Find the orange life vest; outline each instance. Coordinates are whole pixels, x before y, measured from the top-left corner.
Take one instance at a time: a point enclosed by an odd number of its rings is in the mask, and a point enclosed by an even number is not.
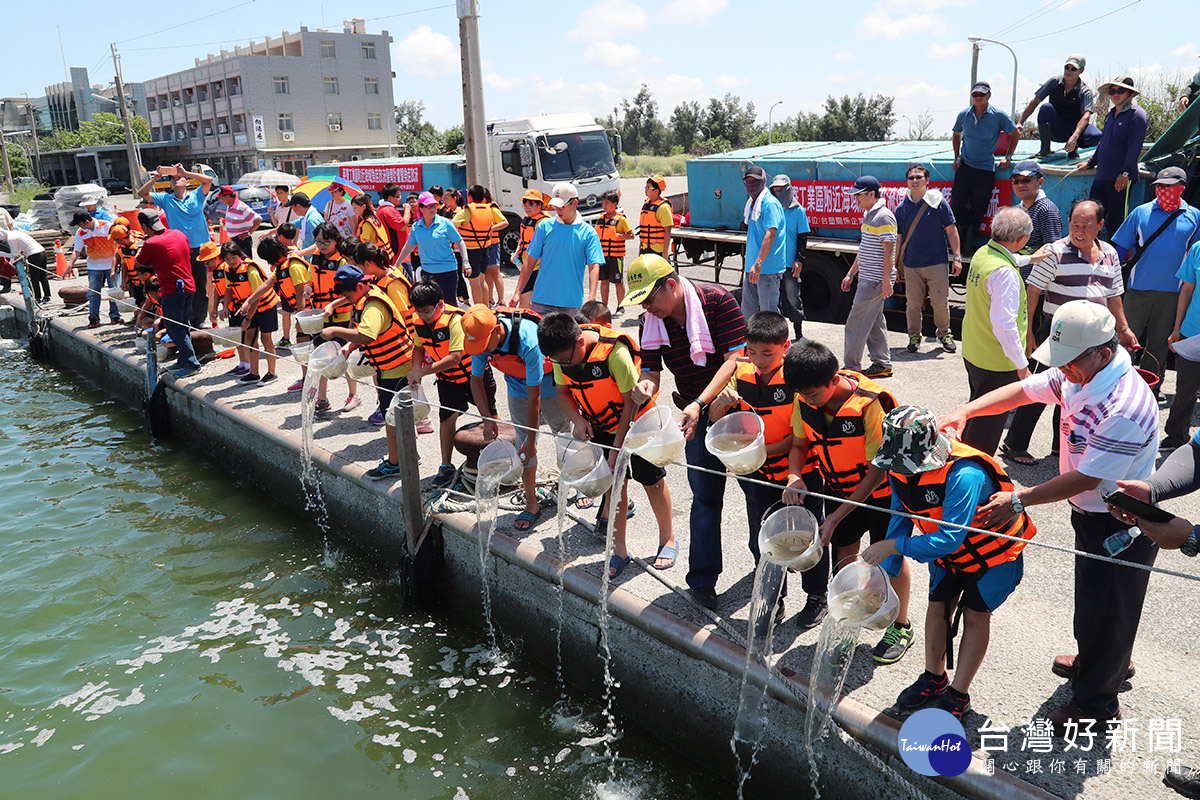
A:
[[[1015,488],[1002,465],[986,453],[954,440],[949,457],[944,467],[910,476],[889,473],[895,495],[905,509],[911,513],[931,518],[914,520],[915,527],[926,534],[936,531],[943,514],[948,472],[958,460],[970,459],[978,463],[997,484],[1000,492],[1011,492]],[[1026,544],[1036,534],[1036,527],[1026,512],[1022,512],[1007,522],[988,526],[977,513],[970,526],[1018,537],[1024,541],[1016,541],[981,533],[969,533],[958,550],[937,560],[946,569],[969,573],[980,573],[991,567],[1015,560]]]
[[[490,238],[493,221],[491,206],[486,203],[472,203],[466,204],[467,219],[459,225],[459,230],[468,249],[478,249],[486,247]]]
[[[462,316],[464,310],[456,306],[444,303],[444,310],[441,316],[431,325],[424,322],[420,317],[416,317],[415,330],[421,340],[421,345],[430,363],[442,360],[449,355],[450,323],[453,318]],[[470,379],[469,360],[465,355],[457,366],[436,373],[436,380],[454,384],[466,383]]]
[[[666,228],[659,223],[657,216],[657,209],[665,203],[670,212],[671,207],[668,201],[661,199],[653,201],[648,199],[642,207],[639,222],[640,253],[654,252],[662,254],[664,249]]]
[[[411,361],[413,348],[413,340],[408,328],[404,325],[402,315],[386,292],[376,286],[370,286],[366,295],[354,305],[353,321],[359,324],[367,302],[374,300],[383,304],[390,316],[390,323],[385,331],[370,344],[361,346],[369,362],[380,372],[397,368]]]
[[[817,455],[819,468],[829,492],[841,497],[849,497],[867,474],[868,466],[865,443],[864,410],[878,397],[884,414],[896,407],[896,400],[888,390],[858,373],[848,370],[839,370],[837,375],[850,379],[856,386],[851,395],[827,424],[823,410],[801,402],[800,408],[805,437]],[[877,499],[888,497],[891,491],[886,480],[872,492],[871,497]]]
[[[143,281],[136,268],[135,259],[144,240],[144,236],[131,230],[125,244],[117,243],[117,251],[121,259],[125,276],[130,286],[143,286]]]
[[[234,300],[233,312],[248,299],[252,293],[249,273],[249,269],[253,268],[257,271],[261,281],[265,281],[267,277],[262,268],[257,262],[244,259],[233,273],[227,272],[227,277]],[[279,298],[275,291],[269,289],[260,298],[254,313],[266,311],[279,304]]]
[[[765,384],[760,384],[754,364],[745,358],[737,358],[735,365],[734,379],[736,383],[736,390],[742,401],[743,410],[752,411],[762,418],[765,430],[764,441],[768,445],[782,441],[792,434],[791,417],[795,392],[784,382],[782,366],[769,376]],[[765,480],[778,483],[786,482],[788,473],[788,452],[770,456],[755,475]]]
[[[519,325],[523,319],[538,324],[542,318],[540,314],[529,309],[497,308],[495,311],[498,321],[504,318],[509,319],[509,333],[490,356],[491,362],[504,374],[515,379],[524,380],[527,376],[525,362],[519,355]],[[543,360],[543,375],[552,373],[552,364],[544,355]]]
[[[386,253],[389,263],[394,260],[395,255],[392,251],[389,237],[386,227],[377,219],[364,217],[358,219],[355,234],[362,242],[376,244]]]
[[[344,262],[340,255],[327,259],[319,255],[314,255],[311,261],[311,275],[313,287],[312,302],[314,308],[323,309],[340,296],[334,291],[334,276],[337,270]],[[349,319],[349,312],[340,310],[332,317],[331,322],[343,322]]]
[[[624,407],[624,399],[608,364],[608,358],[617,344],[623,343],[627,345],[633,358],[635,374],[639,373],[641,364],[640,351],[636,341],[630,335],[596,324],[583,324],[580,329],[593,331],[599,335],[598,341],[580,364],[574,367],[560,365],[566,388],[571,394],[583,417],[599,430],[605,432],[615,431]],[[648,402],[643,409],[642,414],[650,407]]]
[[[227,272],[222,262],[216,261],[214,266],[211,272],[215,294],[217,298],[222,299],[225,297],[228,284]]]
[[[373,283],[391,297],[392,292],[390,288],[392,284],[396,284],[400,287],[398,292],[402,299],[402,303],[397,306],[404,324],[408,329],[411,337],[414,327],[416,316],[410,300],[411,283],[401,269],[388,269],[383,276],[376,277]]]
[[[504,229],[493,231],[491,230],[487,244],[488,247],[499,244],[500,240],[500,234]],[[494,202],[489,203],[489,207],[495,210],[499,210],[499,206]]]
[[[275,288],[279,296],[283,310],[289,313],[294,313],[301,310],[299,301],[290,268],[292,259],[302,261],[307,269],[307,262],[303,262],[303,259],[290,253],[275,270],[276,279]]]
[[[535,231],[538,225],[549,218],[545,211],[541,211],[538,216],[534,217],[527,216],[522,219],[520,227],[520,243],[517,253],[518,261],[522,260]],[[535,260],[533,267],[535,272],[538,269],[540,262]]]
[[[626,240],[618,234],[617,227],[621,221],[626,219],[623,214],[618,213],[612,218],[603,215],[594,221],[601,241],[604,257],[609,258],[623,258],[626,250]]]

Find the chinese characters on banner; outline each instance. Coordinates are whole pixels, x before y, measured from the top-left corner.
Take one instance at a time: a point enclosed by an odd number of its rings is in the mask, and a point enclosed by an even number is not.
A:
[[[254,136],[255,145],[266,145],[266,139],[264,118],[261,116],[252,116],[252,124]]]
[[[389,183],[398,184],[403,192],[421,191],[421,176],[422,168],[420,164],[380,165],[367,165],[341,164],[338,176],[352,182],[365,191],[378,191]]]
[[[793,180],[796,197],[806,211],[810,227],[859,228],[863,214],[852,196],[846,191],[853,187],[853,181],[831,181]],[[995,182],[985,218],[979,230],[989,235],[991,220],[998,208],[1011,204],[1012,192],[1010,179]],[[906,196],[907,189],[905,184],[898,182],[882,182],[883,196],[888,207],[894,211]],[[951,202],[952,182],[944,181],[929,182],[929,188],[942,192],[947,202]]]
[[[984,770],[991,775],[1000,769],[1014,775],[1053,774],[1103,775],[1110,772],[1123,773],[1143,772],[1157,776],[1167,766],[1180,767],[1183,746],[1182,720],[1177,718],[1124,719],[1103,723],[1090,719],[1066,722],[1061,737],[1064,746],[1058,751],[1054,734],[1047,720],[1036,718],[1024,726],[1014,729],[988,718],[978,730],[980,739],[977,751],[984,760]]]

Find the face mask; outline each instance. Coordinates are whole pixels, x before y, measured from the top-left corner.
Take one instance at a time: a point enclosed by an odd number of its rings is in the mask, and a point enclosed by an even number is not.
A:
[[[1172,186],[1155,186],[1157,201],[1160,207],[1167,212],[1173,212],[1181,206],[1182,201],[1182,197],[1185,187],[1181,185],[1176,185]]]

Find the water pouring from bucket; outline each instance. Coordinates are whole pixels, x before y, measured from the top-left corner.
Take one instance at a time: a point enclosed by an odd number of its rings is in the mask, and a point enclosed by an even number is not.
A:
[[[498,509],[500,486],[505,483],[510,484],[519,480],[522,467],[516,446],[503,439],[496,439],[483,448],[477,459],[478,478],[475,485],[477,527],[481,572],[481,596],[485,619],[493,652],[498,651],[497,635],[492,616],[489,565],[490,547]]]
[[[758,470],[766,462],[765,427],[762,419],[756,412],[740,411],[726,415],[709,427],[705,437],[705,447],[722,462],[730,472],[736,475],[748,475]]]
[[[347,359],[338,343],[330,341],[317,346],[310,355],[308,363],[310,370],[317,373],[326,378],[334,378],[341,377],[347,370]]]
[[[662,467],[684,454],[685,441],[679,426],[668,409],[653,403],[631,424],[624,441],[625,448],[656,466]]]

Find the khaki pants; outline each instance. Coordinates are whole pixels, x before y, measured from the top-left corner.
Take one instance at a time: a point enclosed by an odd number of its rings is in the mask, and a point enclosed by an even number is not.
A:
[[[907,328],[910,336],[921,334],[923,304],[927,293],[931,302],[936,329],[936,336],[939,340],[950,332],[949,310],[948,306],[949,276],[948,264],[938,264],[919,268],[906,267],[904,272],[905,282]]]

